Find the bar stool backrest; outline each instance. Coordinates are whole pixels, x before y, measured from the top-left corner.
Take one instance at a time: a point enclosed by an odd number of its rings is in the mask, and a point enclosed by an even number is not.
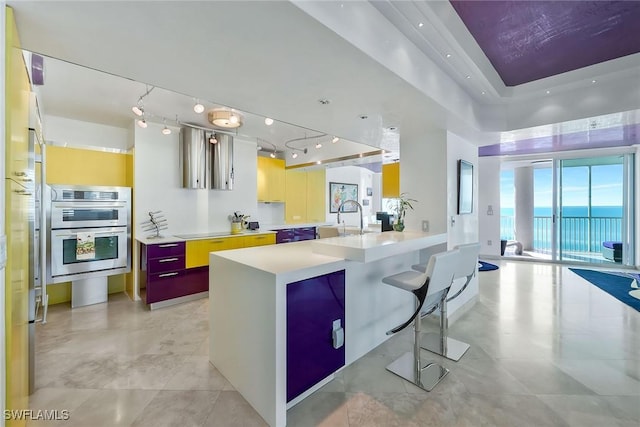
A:
[[[480,248],[479,242],[464,244],[454,247],[460,251],[458,263],[455,273],[454,279],[462,278],[472,276],[475,272],[477,267]]]
[[[429,277],[429,283],[427,293],[427,298],[450,287],[454,276],[459,265],[460,250],[454,249],[448,251],[432,255],[427,266],[426,276]]]

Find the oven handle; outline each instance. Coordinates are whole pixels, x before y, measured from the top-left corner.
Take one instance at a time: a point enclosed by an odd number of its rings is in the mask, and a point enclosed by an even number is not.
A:
[[[102,234],[113,235],[124,234],[127,232],[123,230],[124,231],[96,231],[91,233],[96,234]],[[66,233],[64,234],[56,234],[55,237],[76,237],[78,233]]]
[[[102,204],[105,202],[85,203],[87,204],[76,203],[63,202],[59,203],[53,203],[52,206],[53,208],[68,209],[84,208],[95,209],[105,209],[114,208],[120,209],[128,207],[126,203],[118,203]]]

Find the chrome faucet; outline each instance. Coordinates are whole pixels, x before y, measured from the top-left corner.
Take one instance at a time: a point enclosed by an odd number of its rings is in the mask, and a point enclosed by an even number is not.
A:
[[[360,234],[362,235],[364,234],[363,219],[363,210],[362,206],[358,201],[350,199],[351,200],[346,200],[340,204],[338,208],[337,219],[338,225],[340,222],[340,213],[343,206],[348,203],[354,203],[358,207],[360,215]]]

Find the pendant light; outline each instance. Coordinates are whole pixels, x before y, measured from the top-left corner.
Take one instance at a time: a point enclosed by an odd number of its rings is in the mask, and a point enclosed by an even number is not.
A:
[[[162,132],[163,135],[170,135],[172,133],[171,129],[169,129],[166,125],[166,119],[163,118],[163,121],[164,127],[161,132]]]

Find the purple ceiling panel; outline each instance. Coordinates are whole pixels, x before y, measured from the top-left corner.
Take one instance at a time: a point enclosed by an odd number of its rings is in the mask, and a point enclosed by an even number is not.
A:
[[[640,52],[640,1],[471,1],[449,0],[453,7],[507,86],[514,86]]]
[[[640,124],[577,132],[568,134],[534,138],[506,143],[502,143],[480,147],[478,153],[480,157],[491,156],[520,155],[529,154],[538,154],[573,150],[625,146],[640,144]]]

